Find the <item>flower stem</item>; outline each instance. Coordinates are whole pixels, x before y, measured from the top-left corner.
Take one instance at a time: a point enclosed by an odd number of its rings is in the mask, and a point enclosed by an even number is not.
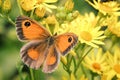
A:
[[[15,22],[8,16],[6,15],[0,14],[1,17],[7,19],[11,24],[15,26]]]
[[[34,17],[33,16],[33,14],[35,9],[34,9],[31,11],[30,18]]]
[[[93,48],[91,47],[87,52],[84,56],[83,54],[83,58],[82,56],[80,60],[79,58],[78,65],[77,63],[76,67],[74,71],[74,74],[76,74],[77,70],[78,70],[80,65],[83,60]]]
[[[30,70],[31,80],[34,80],[33,69],[30,68]]]
[[[6,16],[9,22],[15,26],[15,22],[8,16]]]
[[[19,6],[20,15],[23,15],[22,9],[19,3],[20,3],[19,0],[17,0],[18,8]]]

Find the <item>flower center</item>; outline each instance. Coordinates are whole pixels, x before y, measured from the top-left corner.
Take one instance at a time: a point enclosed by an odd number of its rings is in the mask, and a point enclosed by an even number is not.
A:
[[[113,69],[118,73],[120,74],[120,64],[115,64],[117,65],[114,65]]]
[[[86,40],[87,41],[91,41],[92,39],[92,37],[90,33],[86,31],[82,31],[80,35],[82,39]]]
[[[95,70],[100,70],[101,69],[100,64],[96,63],[93,63],[92,65]]]

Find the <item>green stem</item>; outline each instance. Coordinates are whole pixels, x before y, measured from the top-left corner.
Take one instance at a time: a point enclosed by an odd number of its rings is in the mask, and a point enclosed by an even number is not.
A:
[[[68,67],[68,66],[63,63],[63,68],[70,76],[71,72],[69,68]]]
[[[86,56],[87,54],[88,56],[88,53],[94,48],[91,47],[84,56],[80,59],[79,60],[77,65],[74,71],[74,74],[76,74],[77,70],[78,70],[81,63]]]
[[[34,9],[31,11],[30,18],[33,18],[33,14],[35,9]]]
[[[20,78],[20,80],[23,80],[22,73],[22,71],[23,65],[21,69],[20,67],[20,70],[18,70]]]
[[[8,15],[7,17],[8,21],[15,26],[15,22],[13,21],[12,20]]]
[[[17,61],[16,68],[17,68],[20,80],[23,80],[22,74],[23,64],[22,66],[21,61],[19,61],[18,63]]]
[[[19,3],[20,3],[19,0],[17,0],[18,8],[19,6],[20,15],[23,15],[22,9]]]
[[[13,21],[12,20],[10,17],[2,14],[0,14],[1,17],[7,19],[11,24],[15,26],[15,22]]]
[[[69,62],[67,63],[69,63],[68,65],[69,69],[73,58],[73,56],[71,56]]]
[[[33,70],[30,68],[30,70],[31,80],[34,80]]]
[[[74,68],[76,68],[76,62],[75,58],[73,58]]]
[[[71,73],[71,70],[70,69],[73,58],[74,57],[68,54],[67,57],[67,64],[65,65],[62,61],[63,65],[63,69],[69,74],[70,77]]]

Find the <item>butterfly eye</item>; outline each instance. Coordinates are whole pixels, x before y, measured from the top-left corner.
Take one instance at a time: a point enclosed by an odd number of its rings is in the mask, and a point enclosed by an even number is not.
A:
[[[69,37],[68,40],[68,42],[71,42],[72,41],[72,37]]]
[[[32,24],[28,21],[27,21],[23,24],[27,27],[28,27]]]

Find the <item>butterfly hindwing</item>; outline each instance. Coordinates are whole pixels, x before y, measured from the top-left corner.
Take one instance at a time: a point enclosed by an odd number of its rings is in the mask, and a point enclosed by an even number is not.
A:
[[[50,36],[49,32],[43,27],[35,21],[27,17],[23,16],[19,16],[18,18],[17,16],[16,23],[16,29],[18,37],[20,40],[34,40],[48,38],[46,37]]]
[[[43,72],[48,73],[50,73],[54,71],[57,67],[60,60],[60,54],[56,47],[54,46],[56,45],[51,45],[48,50],[47,56],[43,65]]]
[[[34,69],[38,69],[43,63],[46,57],[46,55],[48,48],[47,50],[47,46],[46,42],[37,40],[33,41],[32,41],[24,45],[21,49],[20,53],[22,61],[28,66]]]

